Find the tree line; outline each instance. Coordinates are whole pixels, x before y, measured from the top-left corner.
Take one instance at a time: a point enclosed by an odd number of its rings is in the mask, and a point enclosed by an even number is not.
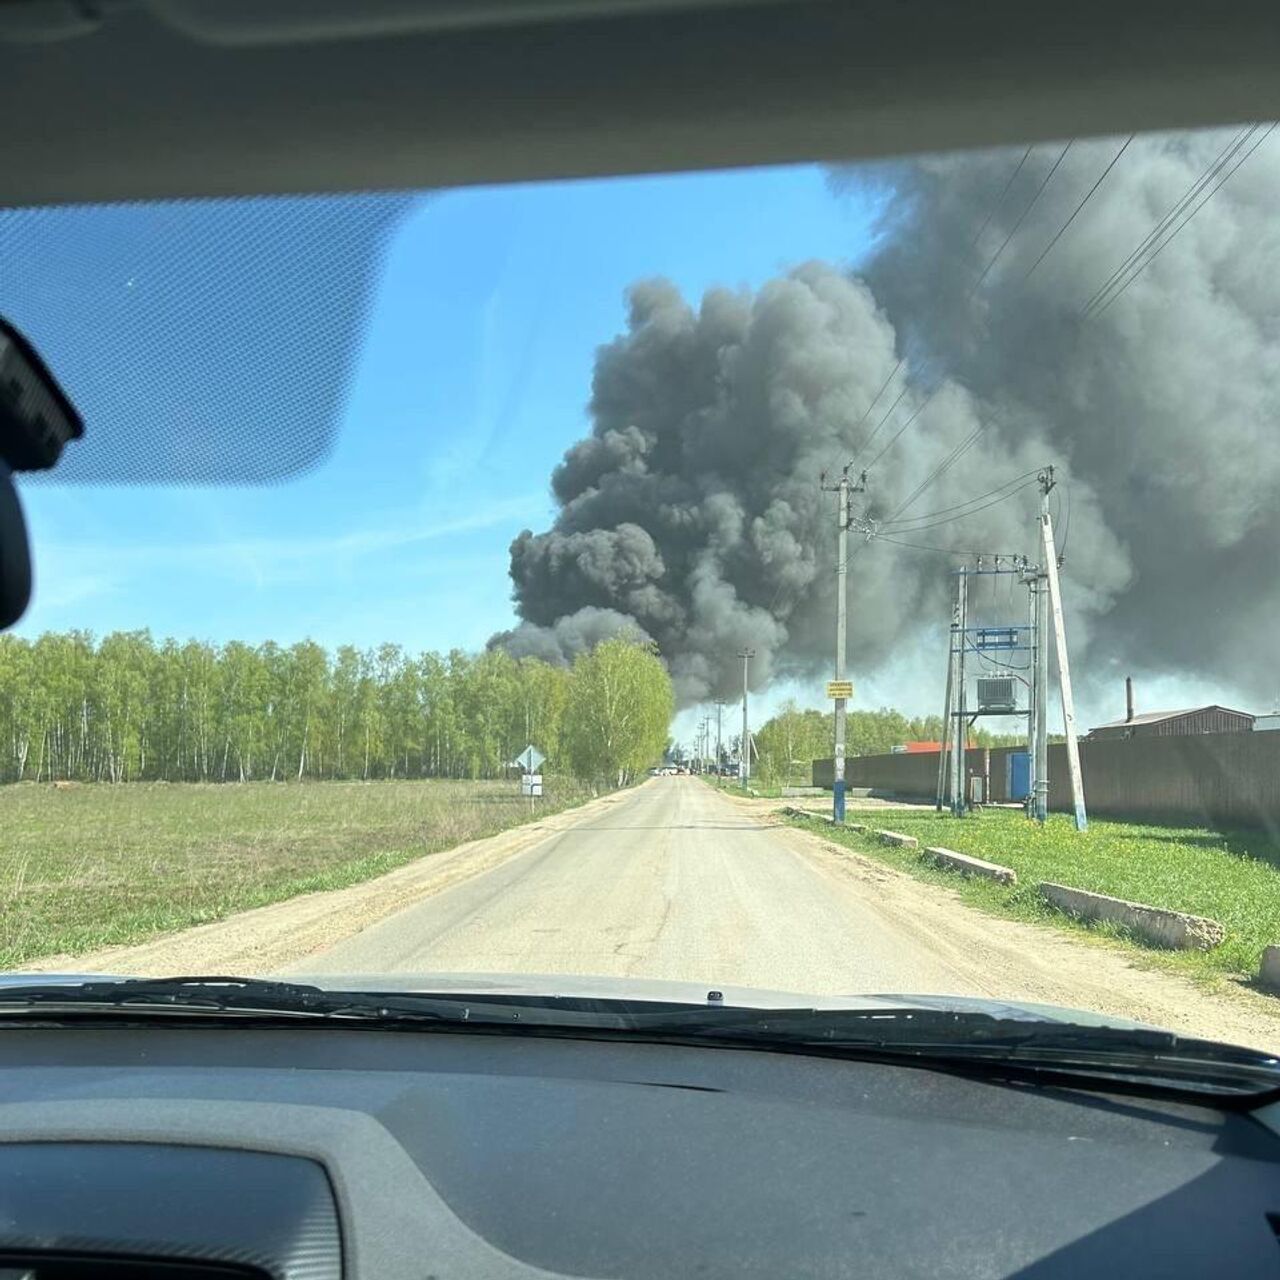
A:
[[[671,681],[652,645],[617,636],[565,668],[496,651],[412,654],[392,643],[368,650],[344,645],[332,653],[310,640],[291,645],[155,641],[148,631],[113,633],[98,640],[84,631],[45,634],[34,640],[0,634],[0,780],[227,782],[264,780],[500,777],[527,743],[544,752],[550,770],[620,785],[662,756],[673,708]]]
[[[812,760],[832,756],[834,736],[834,713],[799,708],[791,701],[754,734],[757,759],[752,771],[766,784],[810,781]],[[877,710],[849,710],[846,717],[846,755],[855,756],[884,754],[909,741],[940,741],[944,733],[941,716],[909,717],[890,707]],[[1015,745],[1026,740],[1015,735],[1000,735],[975,727],[968,734],[973,746]]]

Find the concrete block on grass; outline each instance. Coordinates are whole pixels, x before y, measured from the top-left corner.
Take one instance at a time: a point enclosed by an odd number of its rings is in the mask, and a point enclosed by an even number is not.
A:
[[[1262,956],[1259,978],[1263,984],[1280,991],[1280,945],[1271,945],[1264,948]]]
[[[831,824],[832,820],[831,815],[814,810],[790,806],[784,806],[781,811],[785,816],[825,822]]]
[[[883,843],[904,848],[919,848],[918,838],[887,830],[880,830],[875,833]]]
[[[1013,869],[978,858],[940,847],[926,847],[922,853],[938,864],[961,874],[978,876],[1006,884],[1017,884],[1017,875]]]
[[[1148,942],[1158,946],[1175,949],[1209,950],[1219,945],[1225,937],[1225,927],[1217,921],[1167,909],[1150,906],[1045,881],[1039,885],[1042,896],[1065,912],[1082,919],[1111,921],[1123,925]]]

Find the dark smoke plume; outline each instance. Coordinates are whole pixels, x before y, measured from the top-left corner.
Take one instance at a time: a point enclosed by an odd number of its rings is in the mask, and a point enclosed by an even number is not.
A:
[[[1050,462],[1064,481],[1054,500],[1061,535],[1070,503],[1064,579],[1074,651],[1087,680],[1124,668],[1218,679],[1263,699],[1275,693],[1266,654],[1280,621],[1273,565],[1280,547],[1280,349],[1277,345],[1280,167],[1264,144],[1110,307],[1085,320],[1079,314],[1090,296],[1233,138],[1231,132],[1137,138],[1041,264],[1032,266],[1125,140],[1075,143],[984,279],[983,272],[1022,216],[1063,145],[1036,146],[997,205],[1023,149],[941,157],[835,173],[836,188],[872,183],[889,193],[878,247],[857,274],[812,262],[750,294],[713,289],[696,308],[663,280],[633,287],[626,332],[598,351],[591,404],[592,434],[570,450],[551,481],[560,510],[550,531],[522,533],[512,546],[513,595],[523,624],[495,640],[514,652],[565,658],[610,630],[632,624],[659,643],[684,703],[733,694],[740,680],[739,648],[754,647],[753,681],[828,672],[833,639],[834,506],[818,485],[819,471],[876,458],[859,511],[884,521],[979,427],[982,434],[907,507],[883,540],[851,543],[849,655],[855,674],[898,660],[948,616],[947,557],[899,543],[1034,556],[1034,487],[949,524],[903,523],[962,503]]]

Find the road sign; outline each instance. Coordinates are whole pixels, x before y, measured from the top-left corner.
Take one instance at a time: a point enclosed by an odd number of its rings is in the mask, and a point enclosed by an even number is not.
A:
[[[520,766],[526,775],[534,773],[546,758],[536,747],[529,745],[515,759],[513,763]]]
[[[522,777],[522,795],[530,797],[542,796],[543,792],[543,778],[541,774],[535,773],[524,773]]]
[[[851,681],[843,680],[828,681],[826,688],[828,698],[835,699],[849,699],[853,697],[853,685]]]

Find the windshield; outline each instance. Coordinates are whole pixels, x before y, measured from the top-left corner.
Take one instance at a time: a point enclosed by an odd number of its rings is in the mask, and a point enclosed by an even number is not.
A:
[[[1140,1023],[1267,1050],[1280,1049],[1280,696],[1271,653],[1280,605],[1278,298],[1280,155],[1269,125],[1203,132],[1083,139],[862,165],[817,165],[455,191],[0,211],[0,312],[35,345],[86,421],[53,473],[19,476],[37,564],[34,604],[0,643],[0,968],[115,975],[241,974],[435,990],[462,981],[532,991],[703,992],[1029,1003],[1066,1021]]]

